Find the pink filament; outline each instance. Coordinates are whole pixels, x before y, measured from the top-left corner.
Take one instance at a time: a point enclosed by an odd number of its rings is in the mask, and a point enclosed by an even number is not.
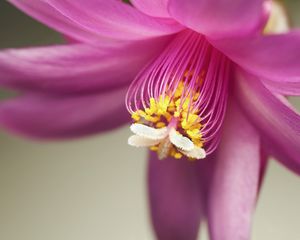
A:
[[[220,139],[220,130],[224,117],[226,109],[228,94],[228,83],[230,72],[230,61],[221,53],[212,46],[210,44],[203,35],[190,30],[186,30],[176,35],[174,39],[161,54],[161,55],[142,70],[130,86],[126,98],[126,105],[129,112],[132,113],[140,109],[144,109],[149,107],[149,98],[159,99],[162,95],[163,99],[167,95],[172,98],[180,82],[184,81],[184,87],[181,99],[181,105],[186,98],[190,97],[189,111],[198,110],[202,126],[201,133],[207,155],[214,151],[218,144]],[[191,93],[200,93],[199,98],[194,101]],[[204,83],[198,82],[201,77]]]

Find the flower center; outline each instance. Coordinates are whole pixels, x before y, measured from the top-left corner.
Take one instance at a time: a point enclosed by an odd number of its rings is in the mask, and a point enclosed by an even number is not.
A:
[[[156,151],[161,159],[171,156],[175,158],[180,158],[184,155],[191,159],[200,159],[204,158],[214,150],[218,144],[220,127],[223,120],[227,101],[229,66],[229,60],[222,54],[211,46],[203,36],[190,30],[178,34],[175,38],[158,58],[141,72],[129,88],[126,99],[126,104],[134,122],[131,126],[131,130],[135,135],[131,136],[128,141],[130,145],[138,147],[145,146],[150,147],[151,150]]]

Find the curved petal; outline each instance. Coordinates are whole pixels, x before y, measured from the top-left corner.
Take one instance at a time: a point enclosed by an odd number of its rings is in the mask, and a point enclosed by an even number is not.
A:
[[[83,1],[61,0],[47,0],[46,2],[62,14],[85,29],[92,32],[108,37],[125,40],[136,40],[172,34],[181,30],[182,26],[171,20],[155,18],[141,13],[131,6],[122,2],[113,0],[108,1],[106,0],[87,0]]]
[[[287,167],[300,175],[300,115],[293,110],[287,103],[287,100],[282,97],[277,97],[270,92],[259,80],[252,76],[243,72],[239,72],[237,76],[236,87],[236,93],[243,110],[255,125],[258,130],[260,131],[264,141],[273,155],[278,158],[279,161]]]
[[[258,193],[259,193],[262,187],[265,177],[268,167],[269,163],[269,156],[263,147],[262,145],[260,155],[261,162],[260,165],[261,165],[260,169],[259,180],[259,184]]]
[[[101,40],[104,41],[103,36],[98,35],[84,28],[75,22],[63,15],[47,3],[45,1],[29,0],[7,0],[11,3],[29,15],[43,23],[48,26],[62,33],[80,41],[85,42],[93,42]]]
[[[201,201],[200,187],[197,176],[196,162],[191,162],[184,159],[178,160],[170,158],[163,160],[158,160],[156,152],[151,152],[149,162],[148,178],[149,186],[149,195],[152,221],[157,238],[161,240],[196,240],[200,222],[203,212]]]
[[[122,42],[106,43],[99,43],[97,48],[89,46],[85,44],[74,44],[58,46],[41,47],[24,49],[12,49],[0,51],[0,85],[7,87],[24,90],[31,90],[51,92],[69,93],[104,90],[129,84],[145,64],[162,50],[170,38],[168,37],[156,39],[140,41],[130,44]],[[151,51],[145,51],[145,49],[151,49]]]
[[[100,94],[75,96],[64,96],[30,95],[6,101],[0,103],[0,126],[20,135],[36,138],[54,139],[65,138],[73,138],[108,130],[115,128],[129,121],[129,115],[126,110],[124,101],[126,89],[120,89]]]
[[[238,64],[252,73],[267,79],[277,81],[284,83],[289,82],[300,82],[300,31],[294,31],[286,34],[281,34],[251,37],[236,40],[232,39],[220,40],[210,40],[211,43],[230,58]]]
[[[291,81],[291,83],[288,78],[286,81],[280,81],[282,82],[277,81],[267,80],[263,79],[261,80],[264,85],[272,92],[274,92],[278,94],[292,96],[300,96],[300,79],[299,77],[299,82],[295,82]]]
[[[214,168],[214,173],[210,190],[210,196],[208,204],[208,218],[209,230],[212,240],[230,240],[237,239],[250,240],[251,220],[255,206],[259,184],[259,180],[261,171],[260,164],[260,143],[258,134],[253,127],[241,113],[239,108],[232,102],[228,110],[224,125],[223,136],[216,153],[216,160]]]
[[[170,16],[168,12],[167,5],[168,0],[131,0],[130,2],[138,9],[148,15],[156,17],[161,17],[170,18]]]
[[[231,36],[240,36],[255,32],[261,28],[263,23],[265,23],[267,14],[266,13],[270,8],[269,1],[259,0],[237,0],[233,1],[223,0],[169,0],[168,7],[171,16],[175,18],[179,22],[188,27],[203,34],[213,38],[220,38]]]

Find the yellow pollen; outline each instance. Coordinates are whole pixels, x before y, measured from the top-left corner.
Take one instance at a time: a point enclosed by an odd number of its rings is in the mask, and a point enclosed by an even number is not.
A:
[[[159,128],[165,127],[167,125],[163,122],[158,122],[157,124],[156,122],[156,127]]]
[[[182,153],[177,152],[173,155],[175,157],[173,158],[180,159],[184,156],[181,154]]]
[[[152,146],[151,145],[150,150],[155,151],[159,150],[158,149],[158,146]]]

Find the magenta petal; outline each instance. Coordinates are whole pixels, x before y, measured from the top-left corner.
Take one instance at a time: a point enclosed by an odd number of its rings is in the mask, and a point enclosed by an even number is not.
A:
[[[282,82],[283,84],[292,82],[296,82],[299,86],[300,78],[300,31],[295,31],[285,34],[269,35],[244,38],[236,40],[232,39],[220,40],[214,40],[210,42],[239,65],[256,75],[260,76],[267,79]]]
[[[168,12],[167,5],[168,0],[131,0],[130,2],[138,9],[148,15],[156,17],[164,17],[169,18],[170,16]]]
[[[210,190],[210,197],[208,205],[208,221],[211,238],[213,240],[250,240],[250,234],[252,217],[255,206],[257,195],[261,170],[260,165],[260,143],[258,134],[252,126],[242,114],[236,104],[232,102],[227,114],[224,124],[223,136],[216,154],[217,156],[212,183]]]
[[[292,81],[290,83],[289,79],[288,79],[284,81],[278,81],[266,80],[262,80],[263,84],[272,92],[274,92],[278,94],[292,96],[300,96],[300,77],[298,82]]]
[[[239,36],[251,33],[258,30],[262,25],[266,18],[266,11],[269,6],[269,1],[259,0],[237,0],[233,1],[223,0],[169,0],[169,7],[170,15],[176,19],[177,21],[190,28],[210,37],[217,38],[229,36]]]
[[[261,160],[260,167],[261,165],[260,169],[259,182],[259,187],[258,192],[259,192],[263,184],[266,173],[268,168],[269,162],[269,156],[263,147],[261,147],[260,160]]]
[[[202,214],[202,209],[200,190],[200,186],[198,181],[196,163],[194,162],[190,162],[184,159],[178,160],[170,158],[165,160],[157,160],[157,154],[152,152],[149,161],[149,172],[148,174],[151,215],[154,228],[158,240],[196,240],[198,232],[200,221]]]
[[[84,28],[75,22],[63,15],[47,3],[45,1],[29,0],[9,0],[9,2],[13,4],[20,9],[29,15],[43,23],[48,26],[62,33],[80,41],[85,42],[92,42],[102,40],[104,38]]]
[[[169,37],[141,41],[129,44],[121,42],[107,43],[99,43],[97,48],[92,47],[84,44],[75,44],[60,46],[54,46],[0,51],[0,85],[7,87],[24,90],[32,90],[52,92],[69,93],[91,91],[96,91],[119,87],[130,83],[141,69],[154,56],[160,53],[168,41]],[[151,51],[143,51],[146,49],[151,49]]]
[[[76,1],[70,0],[47,0],[48,3],[54,8],[70,19],[89,31],[105,36],[117,39],[128,40],[133,40],[149,38],[171,34],[177,32],[182,29],[182,26],[171,20],[155,18],[144,14],[128,4],[113,0],[109,1],[105,0],[80,0]]]
[[[119,89],[113,91],[100,94],[75,96],[57,96],[35,95],[30,95],[2,102],[0,102],[0,125],[5,128],[15,133],[30,137],[52,139],[78,137],[103,131],[112,129],[130,121],[125,106],[124,101],[126,89]]]
[[[300,115],[293,110],[288,104],[286,99],[282,97],[277,97],[270,92],[257,78],[243,72],[239,72],[237,76],[238,78],[236,82],[236,92],[238,99],[242,107],[245,112],[261,133],[261,135],[265,143],[273,155],[283,164],[300,175]]]

